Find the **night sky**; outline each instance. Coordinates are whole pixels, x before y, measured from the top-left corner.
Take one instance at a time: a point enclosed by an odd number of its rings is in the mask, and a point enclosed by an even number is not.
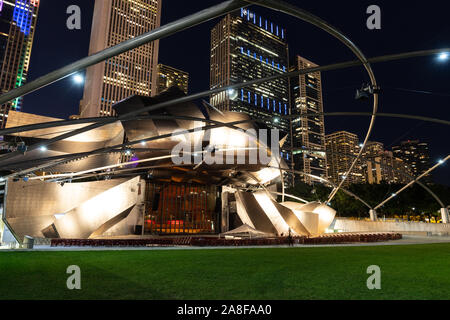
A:
[[[358,45],[367,57],[418,50],[450,47],[450,19],[447,0],[411,1],[364,1],[360,0],[332,1],[310,1],[288,0],[312,13],[321,17],[339,29]],[[440,62],[435,56],[373,65],[378,82],[383,90],[379,111],[389,113],[402,113],[420,115],[448,120],[450,96],[450,61]],[[31,61],[29,81],[85,56],[88,52],[94,0],[41,0],[41,4]],[[217,19],[160,41],[159,62],[187,71],[190,75],[190,94],[209,89],[210,29],[217,23]],[[350,50],[329,35],[308,24],[285,15],[254,6],[253,10],[286,29],[291,56],[298,54],[321,65],[356,59]],[[411,120],[378,118],[371,140],[383,142],[388,149],[403,140],[420,139],[429,143],[432,164],[448,154],[450,131],[448,126]],[[354,100],[355,90],[364,82],[368,82],[368,78],[362,67],[345,70],[328,72],[322,75],[324,90],[324,112],[349,111],[372,112],[372,102],[358,102]],[[23,111],[38,114],[63,118],[78,113],[78,106],[83,94],[83,87],[75,84],[71,79],[66,79],[25,97]],[[203,1],[163,0],[162,25],[222,1],[218,0]],[[362,141],[369,123],[369,117],[325,117],[326,134],[341,130],[345,130],[358,134]],[[66,8],[73,4],[79,5],[82,11],[82,29],[71,31],[66,28]],[[373,31],[366,28],[367,7],[373,4],[380,5],[382,12],[382,29]],[[434,172],[435,181],[450,185],[450,163]],[[421,93],[416,91],[425,91],[430,93]]]

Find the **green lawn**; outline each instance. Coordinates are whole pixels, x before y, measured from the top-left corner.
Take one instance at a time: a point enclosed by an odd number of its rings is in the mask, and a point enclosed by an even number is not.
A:
[[[425,245],[356,247],[281,248],[197,250],[102,251],[72,252],[0,252],[0,300],[9,299],[293,299],[450,299],[450,244],[429,244]],[[368,265],[378,265],[382,269],[381,290],[368,290],[366,286]],[[67,290],[66,285],[68,265],[78,265],[81,269],[81,290]]]

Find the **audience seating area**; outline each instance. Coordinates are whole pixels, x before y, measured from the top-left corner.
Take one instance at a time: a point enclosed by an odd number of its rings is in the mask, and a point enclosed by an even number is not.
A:
[[[155,246],[173,246],[175,239],[163,238],[157,238],[153,239],[51,239],[51,247],[56,247],[60,246],[69,247],[71,246],[82,247],[88,246],[93,247],[132,247]]]
[[[349,243],[372,242],[386,241],[393,240],[398,240],[402,238],[402,235],[398,233],[354,233],[356,234],[349,233],[345,233],[341,234],[338,233],[334,234],[329,234],[323,235],[316,237],[305,238],[303,244],[328,244]]]
[[[209,237],[183,237],[163,238],[141,239],[51,239],[51,247],[68,247],[72,246],[79,247],[143,247],[156,246],[160,247],[169,246],[198,246],[202,247],[209,246],[259,246],[278,245],[301,244],[315,245],[326,244],[352,243],[385,241],[402,239],[402,235],[398,233],[337,233],[333,234],[327,234],[316,237],[291,237],[241,239],[228,239]]]

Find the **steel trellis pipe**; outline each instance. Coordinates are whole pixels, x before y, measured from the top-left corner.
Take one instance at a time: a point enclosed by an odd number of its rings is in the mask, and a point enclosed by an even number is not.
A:
[[[336,187],[336,185],[332,182],[327,179],[314,175],[305,173],[301,171],[290,169],[282,169],[283,171],[287,171],[292,173],[311,177],[312,178],[319,180],[320,182],[324,184],[328,184],[334,187]],[[365,201],[355,194],[348,190],[342,187],[341,190],[354,198],[362,203],[367,207],[372,210],[372,207]],[[266,166],[269,168],[279,169],[278,167],[272,166]]]
[[[255,1],[248,1],[248,3],[253,3],[273,9],[278,10],[312,24],[327,32],[339,40],[353,51],[353,52],[363,64],[368,73],[373,87],[377,89],[377,84],[375,76],[369,63],[364,55],[355,44],[338,30],[320,18],[313,15],[292,5],[280,1],[266,0],[259,0]],[[142,44],[164,37],[180,30],[175,30],[163,33],[159,36],[145,40],[149,34],[155,33],[163,27],[161,27],[153,31],[134,39],[129,40],[110,49],[109,55],[105,58],[97,57],[98,62],[102,61],[126,51],[132,48],[132,40],[138,43]],[[370,121],[369,128],[363,143],[363,147],[357,157],[352,164],[344,178],[336,188],[330,194],[328,202],[330,202],[353,169],[362,153],[362,152],[370,137],[375,122],[378,105],[378,93],[373,94],[374,100],[373,113]],[[215,7],[206,10],[183,19],[186,21],[195,20],[195,23],[187,23],[186,28],[204,21],[197,19],[203,13],[207,13],[206,16],[210,19],[214,17],[209,11]],[[241,1],[236,1],[227,2],[226,10],[222,8],[223,13],[229,12],[241,7]],[[57,71],[52,74],[47,75],[49,84],[53,75],[55,81],[61,77]],[[230,11],[231,5],[239,3],[239,6]],[[86,128],[97,128],[100,124],[94,124]],[[36,89],[39,87],[39,79],[35,81]],[[34,149],[41,147],[40,145],[34,145],[30,147]],[[3,158],[11,157],[11,153]],[[88,57],[87,59],[95,60],[95,58]],[[213,10],[215,15],[220,15],[215,11]],[[70,64],[69,69],[75,67]],[[3,102],[0,96],[0,104]],[[123,51],[119,51],[121,46]],[[13,99],[15,97],[9,97],[9,99]],[[122,116],[126,119],[126,114]],[[3,99],[7,99],[8,97],[3,97]],[[67,135],[73,134],[69,132]],[[171,25],[176,25],[176,22]],[[98,54],[101,56],[101,52]]]
[[[410,182],[402,188],[395,193],[394,193],[389,197],[375,207],[374,210],[376,210],[381,207],[389,201],[408,188],[422,178],[434,170],[438,167],[443,164],[449,159],[450,159],[450,155],[447,155],[444,159],[440,161],[435,165],[416,178]]]
[[[18,88],[12,90],[0,96],[0,105],[46,86],[69,76],[88,67],[133,49],[150,42],[161,39],[223,15],[248,5],[244,0],[229,0],[178,20],[159,27],[143,34],[96,53],[45,75]]]
[[[388,170],[396,171],[401,175],[409,179],[415,180],[415,177],[405,173],[398,169],[397,170],[393,167],[385,165],[383,163],[370,159],[372,157],[361,157],[360,159],[370,162],[373,164],[377,164],[381,167],[385,169],[390,169]],[[416,180],[416,183],[420,186],[432,196],[439,204],[443,209],[445,206],[441,199],[429,188],[418,180]],[[344,153],[335,153],[342,156],[346,156],[354,158],[356,157],[355,155]],[[314,151],[316,150],[309,150],[301,149],[307,152]]]
[[[104,118],[99,122],[73,131],[46,141],[32,145],[27,149],[30,151],[73,136],[111,123],[120,120],[130,120],[144,112],[149,112],[157,110],[167,106],[193,101],[199,98],[210,96],[212,94],[217,93],[231,89],[238,89],[247,86],[253,85],[286,77],[292,77],[315,72],[319,72],[342,69],[362,65],[361,61],[351,61],[347,62],[332,64],[324,66],[305,69],[254,80],[238,84],[231,85],[190,95],[185,97],[173,99],[173,100],[142,108],[115,118]],[[400,59],[418,57],[435,54],[449,49],[446,48],[442,49],[437,49],[404,53],[392,55],[388,55],[369,59],[370,62],[382,62]],[[13,152],[0,157],[0,163],[5,160],[20,154],[17,152]],[[14,128],[0,130],[0,134],[5,134],[5,132],[11,132],[15,130]],[[38,125],[42,128],[49,127],[44,123]]]
[[[42,129],[51,128],[96,122],[100,122],[112,118],[117,119],[114,117],[95,117],[93,118],[86,118],[70,120],[63,120],[20,126],[4,129],[0,129],[0,135],[6,135],[37,130]],[[436,123],[450,126],[450,121],[446,120],[422,116],[405,114],[389,113],[377,113],[377,117],[386,117],[408,119]],[[318,115],[329,116],[362,116],[373,115],[369,112],[323,112],[321,113],[310,113],[298,115],[277,115],[277,117],[285,119],[308,117],[314,117]],[[157,116],[142,116],[137,118],[122,120],[124,121],[153,119]],[[270,118],[260,118],[269,120]],[[255,121],[259,121],[259,119],[255,119]]]
[[[235,10],[243,6],[245,2],[236,0],[232,0],[211,8],[207,9],[151,31],[145,34],[129,40],[111,48],[106,49],[98,53],[88,57],[40,78],[0,97],[0,104],[37,89],[45,85],[69,75],[77,70],[82,69],[134,48],[140,45],[159,39],[213,18]],[[362,53],[351,41],[335,28],[330,25],[321,19],[305,11],[293,6],[280,1],[276,2],[268,0],[249,2],[254,3],[287,13],[315,25],[329,33],[338,39],[350,48],[361,61],[364,65],[370,76],[372,85],[376,88],[376,80],[371,68],[365,57]],[[377,95],[374,95],[374,113],[365,142],[367,141],[374,123],[378,102]],[[36,149],[43,145],[34,145],[29,148]],[[98,123],[87,127],[94,128],[99,127]]]

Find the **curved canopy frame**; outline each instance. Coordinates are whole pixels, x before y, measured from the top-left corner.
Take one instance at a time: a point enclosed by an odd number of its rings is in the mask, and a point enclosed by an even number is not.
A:
[[[106,49],[47,75],[5,94],[0,97],[0,104],[31,92],[80,70],[149,42],[162,38],[206,21],[226,13],[231,12],[250,3],[256,4],[267,7],[271,9],[278,10],[312,24],[325,31],[337,39],[350,48],[364,66],[369,75],[373,88],[377,87],[375,76],[367,59],[357,46],[337,29],[318,17],[315,16],[310,13],[289,4],[279,1],[267,0],[247,1],[231,0],[210,8],[156,29],[135,38],[129,40],[110,48]],[[113,120],[105,120],[105,123],[99,122],[52,139],[50,139],[45,143],[58,141],[71,136],[96,128],[111,122]],[[366,144],[370,136],[375,121],[378,104],[378,95],[374,93],[374,102],[373,113],[367,134],[364,143]],[[149,111],[155,107],[149,107],[149,110],[135,111],[119,116],[117,120],[135,116],[142,112]],[[29,147],[30,151],[46,145],[36,144]],[[330,195],[330,200],[340,187],[344,181],[340,184]],[[5,156],[1,160],[14,156],[14,152]],[[349,170],[350,173],[358,159],[355,160]]]
[[[176,21],[102,51],[73,63],[2,95],[0,99],[1,104],[34,91],[69,76],[74,73],[149,42],[165,37],[246,6],[250,4],[257,4],[271,9],[280,11],[312,24],[333,36],[346,46],[355,54],[359,61],[354,61],[322,67],[306,69],[301,72],[293,72],[225,87],[207,91],[155,105],[142,108],[115,118],[106,118],[85,127],[64,134],[49,140],[29,146],[30,151],[87,131],[97,128],[116,121],[136,118],[140,114],[175,104],[186,102],[218,92],[264,82],[283,77],[287,77],[330,69],[335,69],[354,66],[363,65],[369,75],[372,87],[377,89],[377,82],[370,64],[371,63],[354,43],[337,29],[317,16],[282,1],[266,0],[230,0]],[[363,147],[351,165],[345,177],[333,190],[329,196],[328,202],[330,202],[343,184],[360,158],[373,130],[378,108],[378,93],[373,93],[373,109],[367,133],[363,143]],[[404,58],[406,55],[393,55],[382,57],[374,58],[372,62],[377,62]],[[419,51],[409,54],[410,57],[442,52],[443,48],[439,50]],[[0,158],[0,163],[15,156],[18,152],[13,152]]]

